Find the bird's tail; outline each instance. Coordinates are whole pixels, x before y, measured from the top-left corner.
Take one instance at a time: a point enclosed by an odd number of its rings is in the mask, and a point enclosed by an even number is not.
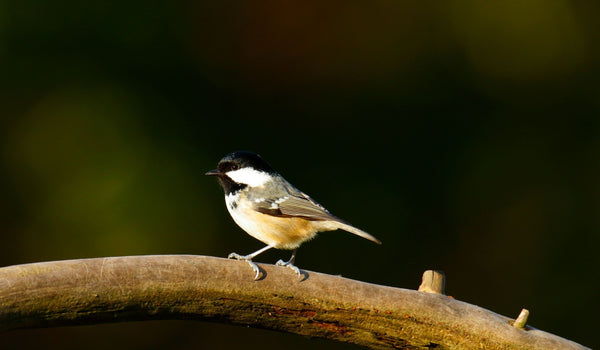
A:
[[[382,244],[382,242],[373,236],[366,232],[343,222],[338,222],[338,228],[369,240],[374,242],[378,244]]]

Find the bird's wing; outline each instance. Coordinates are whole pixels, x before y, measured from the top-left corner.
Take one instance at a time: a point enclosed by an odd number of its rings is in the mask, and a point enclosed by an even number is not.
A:
[[[332,215],[323,207],[307,195],[298,191],[298,192],[279,199],[274,201],[267,201],[265,200],[254,203],[254,209],[264,214],[281,217],[301,217],[308,220],[321,221],[333,221],[338,223],[337,228],[341,229],[380,244],[382,243],[378,239],[366,232],[350,225],[345,221]]]
[[[292,187],[288,189],[287,195],[275,200],[268,200],[261,197],[255,199],[253,203],[254,210],[269,215],[280,217],[299,217],[315,221],[332,221],[338,223],[337,228],[341,229],[380,244],[382,243],[378,239],[366,232],[350,225],[350,224],[343,220],[330,214],[326,209],[304,193],[299,191]]]
[[[290,193],[284,197],[276,200],[267,200],[254,203],[254,209],[262,213],[275,216],[286,217],[302,217],[311,220],[330,220],[344,223],[344,221],[332,215],[323,207],[307,195],[299,191],[296,193]]]

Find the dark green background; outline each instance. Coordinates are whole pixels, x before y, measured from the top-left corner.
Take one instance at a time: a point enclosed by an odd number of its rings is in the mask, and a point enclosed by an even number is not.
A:
[[[448,295],[515,318],[523,307],[531,310],[530,325],[593,347],[600,346],[595,333],[599,306],[600,166],[599,3],[592,2],[541,1],[513,2],[451,1],[418,4],[387,1],[347,2],[262,1],[258,2],[211,1],[185,2],[153,1],[3,1],[0,9],[0,266],[61,259],[144,254],[196,254],[224,256],[231,252],[249,253],[263,246],[235,226],[226,211],[216,180],[203,176],[226,153],[244,148],[258,152],[289,180],[339,216],[383,240],[382,247],[344,232],[325,233],[299,250],[297,264],[303,268],[391,286],[417,289],[422,271],[432,268],[446,271]],[[353,346],[258,330],[204,323],[170,321],[19,331],[1,335],[0,348],[90,349],[169,349],[223,348],[270,349],[311,347],[349,349]],[[258,261],[274,262],[290,253],[274,251],[263,254]]]

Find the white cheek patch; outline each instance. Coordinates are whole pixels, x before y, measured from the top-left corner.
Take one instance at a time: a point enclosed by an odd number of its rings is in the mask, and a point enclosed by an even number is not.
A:
[[[226,175],[234,181],[238,183],[245,184],[251,187],[258,187],[263,185],[270,180],[271,176],[267,173],[250,168],[246,167],[241,169],[236,170],[227,172]]]

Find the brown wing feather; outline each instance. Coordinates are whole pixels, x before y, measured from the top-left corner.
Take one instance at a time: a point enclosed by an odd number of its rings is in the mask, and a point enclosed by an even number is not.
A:
[[[264,214],[280,217],[300,217],[317,221],[329,220],[337,222],[341,224],[338,228],[349,232],[370,240],[379,244],[382,244],[378,239],[366,232],[352,226],[345,221],[332,215],[323,207],[307,195],[299,191],[299,195],[291,195],[286,199],[282,201],[261,201],[254,204],[254,209]]]
[[[306,195],[302,193],[303,197],[292,196],[278,205],[283,215],[299,216],[314,220],[326,220],[341,221],[340,219],[332,215],[323,207]]]
[[[331,220],[340,222],[344,222],[344,221],[332,215],[323,207],[307,195],[301,192],[297,195],[290,194],[288,198],[282,201],[276,203],[273,201],[265,201],[254,204],[255,210],[268,215],[286,217],[302,217],[311,220]]]

